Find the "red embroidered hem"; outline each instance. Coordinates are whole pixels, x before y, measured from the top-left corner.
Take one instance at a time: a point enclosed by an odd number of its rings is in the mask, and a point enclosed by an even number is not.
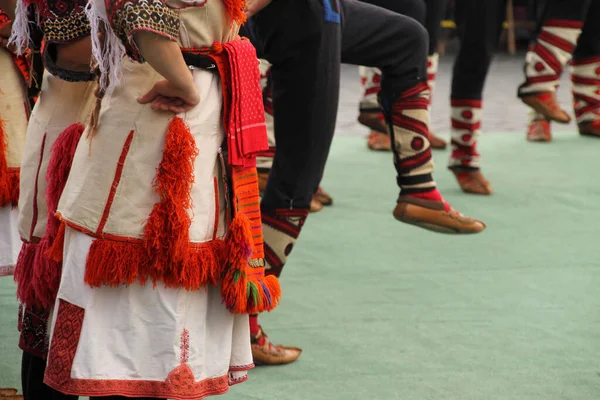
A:
[[[72,368],[80,338],[85,313],[84,309],[59,298],[59,304],[45,376],[44,383],[54,389],[66,394],[82,396],[104,396],[117,395],[129,397],[174,398],[180,400],[197,400],[209,396],[223,394],[227,392],[230,385],[244,381],[246,376],[233,381],[228,373],[222,376],[196,381],[192,371],[186,363],[184,358],[182,363],[169,374],[165,381],[137,380],[118,380],[80,379],[72,378]]]
[[[104,380],[70,379],[62,385],[57,384],[46,377],[44,381],[45,384],[60,392],[71,395],[84,396],[114,396],[137,397],[164,398],[171,398],[181,400],[199,400],[211,396],[224,394],[229,391],[230,382],[228,374],[214,378],[210,378],[190,384],[181,382],[182,386],[180,391],[174,387],[175,382],[170,381],[171,376],[164,382],[159,381],[131,380]],[[240,379],[232,382],[233,385],[247,380],[247,376],[245,379]]]

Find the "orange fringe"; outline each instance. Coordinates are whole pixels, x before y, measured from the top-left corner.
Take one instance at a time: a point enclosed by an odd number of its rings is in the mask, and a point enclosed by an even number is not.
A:
[[[249,219],[243,214],[238,213],[230,225],[226,238],[226,245],[228,252],[227,258],[225,263],[226,271],[221,282],[221,293],[224,301],[229,310],[234,313],[245,313],[247,306],[247,277],[246,270],[247,262],[252,253],[252,236]]]
[[[224,6],[226,10],[228,16],[231,20],[239,25],[243,25],[246,20],[245,8],[247,2],[244,0],[222,0]]]
[[[169,124],[166,136],[162,159],[158,167],[154,187],[160,198],[160,202],[156,204],[151,212],[144,231],[144,243],[148,257],[151,261],[151,275],[157,279],[172,283],[178,282],[177,286],[190,286],[191,282],[179,281],[185,276],[191,276],[187,271],[183,271],[181,267],[188,267],[189,229],[192,222],[188,211],[191,207],[191,190],[194,179],[194,161],[198,153],[194,138],[187,126],[181,118],[175,117]]]
[[[161,199],[153,208],[146,225],[142,244],[100,238],[94,241],[90,249],[86,264],[85,282],[93,287],[107,286],[129,285],[139,280],[142,285],[150,280],[155,285],[160,281],[168,287],[195,290],[207,284],[216,284],[220,281],[226,245],[221,239],[197,245],[189,243],[189,231],[191,220],[188,211],[191,207],[191,189],[194,178],[194,161],[198,153],[194,139],[184,121],[176,116],[168,126],[163,153],[163,157],[158,167],[154,186]]]
[[[226,264],[226,269],[221,284],[221,291],[225,304],[232,313],[248,314],[254,314],[274,309],[278,305],[281,295],[281,291],[277,277],[271,276],[265,278],[264,267],[251,266],[250,262],[262,261],[264,256],[262,230],[260,216],[258,186],[255,168],[238,168],[234,167],[232,172],[234,200],[236,215],[229,228],[226,241],[229,252]]]
[[[18,203],[19,193],[19,183],[20,175],[19,168],[9,168],[6,157],[6,150],[8,146],[6,134],[4,127],[4,121],[0,118],[0,207],[4,207],[10,204],[12,207],[16,207]]]
[[[225,244],[223,240],[217,240],[197,245],[188,246],[186,261],[178,264],[174,270],[183,272],[179,275],[171,275],[165,278],[157,275],[152,267],[153,263],[142,244],[138,243],[105,239],[97,239],[92,242],[86,261],[85,283],[92,287],[130,285],[136,282],[144,285],[150,280],[155,287],[161,280],[168,288],[181,288],[192,291],[197,290],[207,284],[218,284],[225,251]]]

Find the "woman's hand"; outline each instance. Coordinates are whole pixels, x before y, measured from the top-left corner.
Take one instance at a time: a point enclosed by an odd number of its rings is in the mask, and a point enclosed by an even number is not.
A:
[[[273,1],[271,0],[249,0],[246,5],[245,12],[247,16],[249,18],[253,16],[267,6]]]
[[[167,80],[158,81],[146,94],[137,99],[139,103],[144,104],[151,103],[151,107],[155,110],[172,111],[170,112],[179,113],[187,111],[199,104],[200,100],[200,96],[191,78],[188,84],[180,87],[174,85]]]

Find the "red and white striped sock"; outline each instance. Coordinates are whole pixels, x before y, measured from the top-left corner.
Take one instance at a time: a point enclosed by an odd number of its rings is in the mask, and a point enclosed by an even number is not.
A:
[[[478,138],[481,134],[482,104],[482,100],[451,100],[451,139],[452,151],[449,162],[449,168],[453,170],[475,170],[480,168],[480,155],[477,151],[476,147]]]
[[[393,147],[396,170],[398,174],[397,181],[401,189],[401,196],[410,196],[433,201],[444,201],[433,178],[434,164],[432,159],[429,138],[429,89],[427,84],[423,82],[401,94],[391,107],[391,119],[393,134]]]
[[[574,109],[578,124],[585,122],[600,121],[600,57],[592,57],[579,60],[574,60],[571,67],[571,78],[573,86],[573,93]]]
[[[359,66],[359,73],[361,81],[361,85],[363,90],[363,96],[360,102],[360,112],[381,112],[378,100],[378,95],[381,90],[381,72],[378,68]]]
[[[570,61],[582,28],[584,22],[573,20],[550,19],[544,23],[540,32],[536,40],[527,53],[525,60],[525,70],[526,82],[519,87],[519,95],[522,96],[539,93],[556,91],[562,71],[569,61]]]

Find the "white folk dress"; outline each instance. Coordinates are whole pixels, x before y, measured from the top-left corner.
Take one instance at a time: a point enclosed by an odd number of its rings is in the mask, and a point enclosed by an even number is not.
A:
[[[219,76],[213,72],[197,69],[192,70],[193,80],[200,93],[201,104],[189,111],[175,116],[171,113],[155,111],[148,105],[139,104],[136,99],[163,78],[148,65],[125,60],[121,84],[103,98],[97,126],[92,135],[88,126],[76,151],[70,175],[57,210],[65,226],[62,277],[53,318],[45,383],[61,392],[83,396],[102,396],[113,395],[177,399],[197,399],[226,392],[229,386],[247,380],[247,370],[253,367],[247,314],[231,314],[224,303],[220,288],[213,285],[204,285],[194,290],[169,287],[160,281],[140,283],[137,279],[127,284],[93,286],[87,284],[86,271],[95,243],[107,248],[106,257],[116,257],[111,251],[124,251],[119,256],[126,264],[140,248],[149,216],[161,199],[156,189],[157,171],[164,161],[165,148],[174,137],[166,133],[175,119],[183,121],[192,134],[197,154],[193,163],[193,183],[191,190],[189,241],[199,249],[207,248],[206,257],[212,257],[228,231],[226,197],[219,154],[224,135],[221,119],[223,97]],[[208,0],[177,10],[181,24],[178,40],[182,48],[197,48],[209,46],[214,42],[228,42],[237,32],[227,25],[223,4],[218,0]],[[114,265],[115,270],[127,269],[130,265]],[[160,10],[161,2],[157,0],[152,3]],[[169,4],[171,9],[177,8],[177,4]],[[138,257],[146,257],[141,249]]]

